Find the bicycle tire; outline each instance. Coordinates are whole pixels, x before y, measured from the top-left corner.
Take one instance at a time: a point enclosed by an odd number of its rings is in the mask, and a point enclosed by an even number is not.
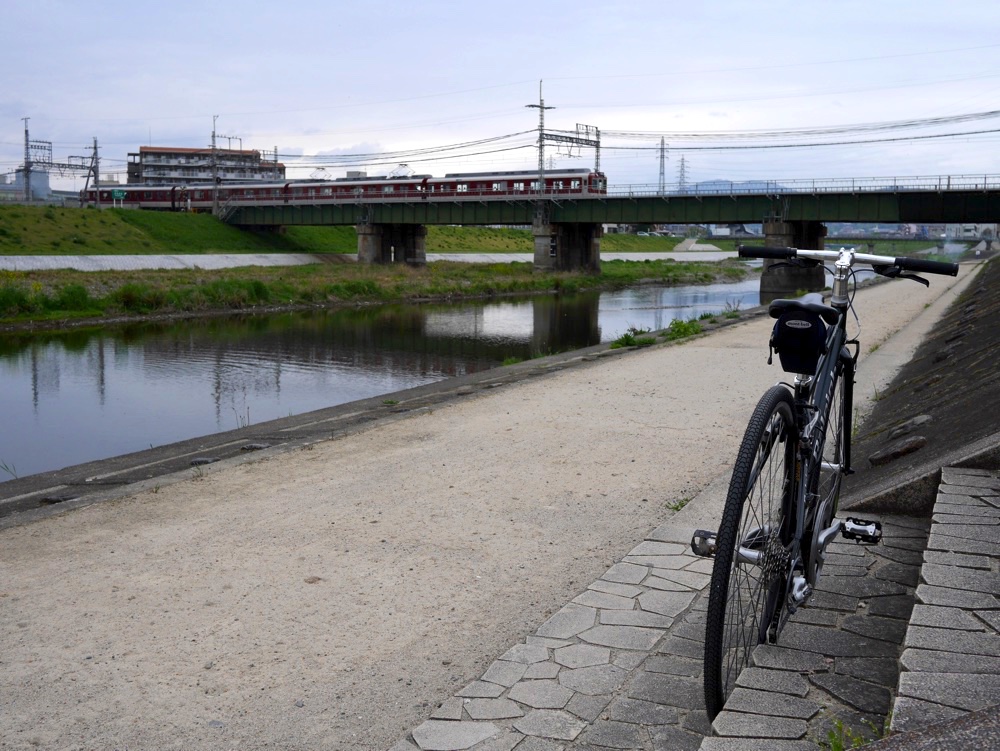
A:
[[[794,531],[795,517],[790,511],[794,492],[796,436],[794,399],[786,387],[775,386],[765,392],[755,409],[742,440],[734,468],[717,537],[717,545],[710,587],[705,637],[704,688],[706,707],[710,720],[716,716],[733,690],[740,671],[749,665],[753,648],[768,638],[772,623],[780,616],[785,603],[790,559],[787,548]],[[756,556],[759,564],[747,560]]]

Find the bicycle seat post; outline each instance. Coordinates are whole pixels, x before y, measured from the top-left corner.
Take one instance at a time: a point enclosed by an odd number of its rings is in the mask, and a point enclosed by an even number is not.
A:
[[[855,252],[854,248],[840,248],[839,256],[835,263],[835,269],[832,289],[831,306],[845,310],[849,304],[848,283],[850,275],[850,271],[854,261]]]

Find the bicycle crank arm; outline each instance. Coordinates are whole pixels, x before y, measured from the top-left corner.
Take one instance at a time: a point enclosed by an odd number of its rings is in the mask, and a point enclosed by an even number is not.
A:
[[[717,547],[716,532],[704,530],[696,530],[693,535],[691,541],[691,549],[694,554],[701,557],[714,557]]]

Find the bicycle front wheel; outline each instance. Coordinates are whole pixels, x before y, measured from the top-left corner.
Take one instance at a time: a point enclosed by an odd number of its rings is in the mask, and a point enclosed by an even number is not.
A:
[[[785,387],[775,386],[768,390],[757,405],[744,435],[734,468],[719,530],[707,612],[704,670],[705,701],[709,717],[714,718],[723,707],[743,669],[748,666],[753,649],[774,633],[784,606],[790,562],[788,549],[795,522],[791,507],[795,493],[794,472],[797,435],[795,427],[793,397]]]

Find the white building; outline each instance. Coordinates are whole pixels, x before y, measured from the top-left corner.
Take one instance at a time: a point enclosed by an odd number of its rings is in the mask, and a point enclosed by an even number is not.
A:
[[[265,160],[259,150],[205,149],[141,146],[138,153],[128,153],[127,184],[153,184],[157,185],[210,183],[217,178],[220,183],[270,182],[285,180],[285,166],[276,160]]]

